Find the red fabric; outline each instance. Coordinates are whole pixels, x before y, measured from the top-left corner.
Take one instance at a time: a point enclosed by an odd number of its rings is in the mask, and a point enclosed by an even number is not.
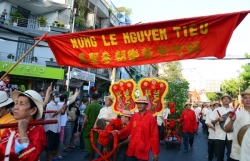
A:
[[[241,12],[229,13],[198,17],[187,18],[149,23],[119,27],[115,27],[96,30],[92,30],[59,35],[45,36],[44,40],[48,42],[49,46],[54,54],[58,65],[67,66],[72,66],[84,68],[109,68],[159,63],[180,60],[212,56],[222,59],[225,55],[226,49],[232,34],[235,29],[250,11],[243,11]]]
[[[131,118],[129,123],[125,128],[120,131],[120,139],[125,138],[131,135],[131,138],[128,149],[126,154],[129,156],[134,156],[139,159],[144,160],[148,160],[149,158],[149,153],[151,148],[153,155],[158,155],[160,152],[160,148],[158,132],[158,128],[156,120],[153,116],[153,115],[148,112],[146,112],[142,117],[139,113],[135,113]]]
[[[15,139],[18,138],[19,134],[17,130],[18,129],[6,129],[3,134],[2,137],[3,139],[0,143],[0,161],[3,161],[4,159],[5,153],[5,149],[7,145],[8,139],[11,133],[11,131],[16,130],[16,132],[12,145],[10,153],[10,161],[37,161],[39,158],[41,153],[42,153],[46,146],[46,135],[43,127],[41,126],[31,126],[33,127],[29,127],[29,129],[27,133],[30,141],[28,147],[22,151],[21,152],[19,155],[16,155],[14,149]],[[22,157],[20,156],[23,155]]]
[[[182,115],[181,113],[180,123],[184,123],[183,124],[182,132],[187,132],[194,133],[198,128],[196,117],[195,113],[194,111],[190,109],[191,110],[185,110],[187,109],[183,110]]]

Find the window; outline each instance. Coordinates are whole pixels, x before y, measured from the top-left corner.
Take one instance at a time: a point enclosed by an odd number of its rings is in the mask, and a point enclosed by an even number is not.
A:
[[[21,58],[23,55],[35,42],[33,39],[20,37],[19,36],[18,41],[19,41],[17,46],[16,55],[17,60]],[[31,58],[32,58],[34,53],[34,49],[21,61],[24,62],[31,63]]]

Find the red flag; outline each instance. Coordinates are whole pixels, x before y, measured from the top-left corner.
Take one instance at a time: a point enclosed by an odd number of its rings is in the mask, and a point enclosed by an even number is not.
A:
[[[86,31],[60,35],[48,36],[45,37],[50,47],[56,58],[58,65],[95,68],[108,68],[129,66],[147,64],[153,64],[163,62],[212,56],[222,59],[225,55],[226,49],[233,32],[250,11],[239,12],[198,17],[164,21],[134,25]]]

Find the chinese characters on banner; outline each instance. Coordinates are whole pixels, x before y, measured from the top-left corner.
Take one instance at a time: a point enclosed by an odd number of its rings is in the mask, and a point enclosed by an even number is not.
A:
[[[180,60],[212,56],[219,58],[223,58],[225,55],[226,49],[233,32],[250,11],[243,11],[232,13],[215,15],[174,20],[126,26],[79,32],[61,35],[48,36],[44,38],[48,43],[57,60],[58,65],[79,67],[96,68],[107,68],[131,66],[135,65],[150,64]]]

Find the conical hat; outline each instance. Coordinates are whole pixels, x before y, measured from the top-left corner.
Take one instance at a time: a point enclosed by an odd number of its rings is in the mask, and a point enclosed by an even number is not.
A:
[[[246,95],[250,95],[250,87],[248,87],[244,92],[240,93],[241,96]]]

